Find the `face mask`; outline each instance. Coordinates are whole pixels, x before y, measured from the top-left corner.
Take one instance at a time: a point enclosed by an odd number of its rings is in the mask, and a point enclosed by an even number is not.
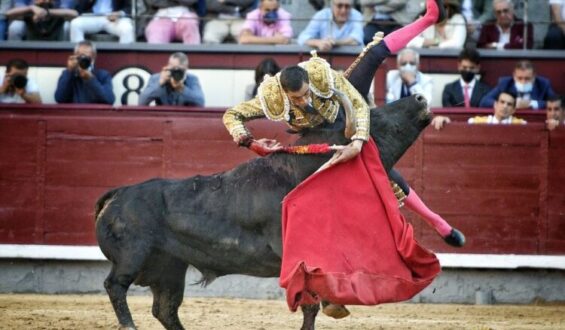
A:
[[[416,65],[408,64],[408,63],[400,67],[400,71],[406,72],[415,73],[417,72],[417,68]]]
[[[533,84],[531,82],[523,84],[524,83],[515,82],[515,86],[518,92],[525,93],[529,93],[531,92],[533,88]]]
[[[267,25],[271,25],[276,23],[278,19],[278,14],[276,10],[272,10],[274,11],[269,11],[264,14],[263,17],[263,22]]]
[[[460,71],[460,74],[464,82],[465,81],[467,83],[471,82],[474,78],[475,76],[475,72],[471,71]]]

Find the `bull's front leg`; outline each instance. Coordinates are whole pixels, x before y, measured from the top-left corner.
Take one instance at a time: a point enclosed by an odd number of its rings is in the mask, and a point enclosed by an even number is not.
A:
[[[303,313],[303,324],[301,328],[301,330],[314,330],[315,328],[315,319],[320,308],[319,304],[314,304],[316,305],[301,305],[301,309]]]

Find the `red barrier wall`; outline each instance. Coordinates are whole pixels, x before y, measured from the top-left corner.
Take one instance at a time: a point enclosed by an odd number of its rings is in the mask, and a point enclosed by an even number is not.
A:
[[[0,110],[0,236],[0,243],[57,244],[95,245],[93,212],[96,199],[109,188],[138,182],[157,176],[179,178],[197,174],[208,174],[226,170],[253,156],[252,152],[236,147],[221,123],[220,110],[160,111],[138,108],[113,110],[103,106],[76,107],[60,106],[28,107],[5,107]],[[457,250],[447,248],[432,230],[405,211],[414,224],[418,236],[427,247],[444,252],[542,254],[565,254],[565,129],[548,132],[540,122],[518,127],[471,126],[463,123],[453,123],[440,132],[428,128],[398,164],[398,168],[433,209],[466,233],[469,245]],[[286,134],[284,125],[267,121],[254,121],[251,126],[256,136],[276,138],[288,144],[293,137]]]

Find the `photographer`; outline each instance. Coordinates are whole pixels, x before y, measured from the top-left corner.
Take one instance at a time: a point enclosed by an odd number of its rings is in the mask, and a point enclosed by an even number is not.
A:
[[[105,70],[95,68],[96,50],[94,44],[89,41],[82,41],[77,44],[73,55],[68,58],[67,67],[62,73],[58,81],[57,88],[55,92],[55,100],[59,103],[89,103],[110,104],[114,103],[115,97],[112,88],[112,78],[109,73]]]
[[[29,66],[27,62],[21,59],[11,59],[6,66],[6,71],[4,75],[0,77],[2,84],[0,87],[0,103],[29,103],[27,104],[35,103],[40,104],[42,102],[37,84],[32,80],[27,78],[27,75]]]
[[[183,52],[176,52],[169,57],[168,64],[164,67],[160,73],[154,74],[151,77],[146,88],[144,89],[139,98],[139,105],[149,105],[153,100],[158,105],[199,106],[204,106],[204,96],[198,79],[195,75],[188,73],[188,58]]]

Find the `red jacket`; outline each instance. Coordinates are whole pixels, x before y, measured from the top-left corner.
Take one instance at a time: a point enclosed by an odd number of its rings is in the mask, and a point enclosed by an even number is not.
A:
[[[483,25],[479,39],[477,43],[477,48],[486,48],[486,45],[494,42],[498,42],[500,37],[500,33],[495,20],[489,20]],[[510,31],[510,42],[503,47],[506,49],[523,49],[524,42],[523,38],[524,28],[524,22],[519,19],[515,19]],[[533,27],[531,23],[528,23],[527,49],[531,49],[533,45]]]

